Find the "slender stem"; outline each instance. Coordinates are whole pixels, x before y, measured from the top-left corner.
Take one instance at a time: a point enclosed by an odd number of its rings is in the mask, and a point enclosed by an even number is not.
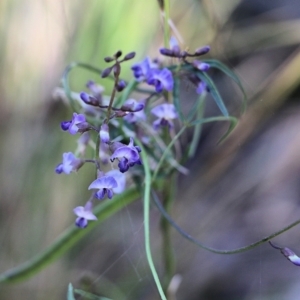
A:
[[[161,221],[161,227],[163,240],[162,247],[163,258],[165,269],[164,290],[166,294],[171,280],[174,275],[175,269],[175,258],[173,249],[172,245],[171,232],[171,226],[167,219],[162,216]],[[170,180],[165,182],[163,190],[163,205],[166,212],[170,213],[173,203],[176,185],[176,177],[174,172]]]
[[[167,48],[169,47],[170,33],[169,18],[170,20],[170,0],[164,0],[164,47]]]
[[[138,146],[142,149],[141,154],[142,157],[145,174],[144,200],[144,226],[145,242],[145,246],[146,254],[148,262],[150,268],[159,293],[162,300],[167,300],[162,287],[157,273],[154,265],[151,252],[150,241],[150,223],[149,218],[150,204],[150,200],[151,182],[152,182],[150,169],[148,159],[148,157],[145,149],[141,143],[137,141]]]
[[[238,248],[230,250],[221,250],[210,247],[203,244],[199,241],[187,233],[179,226],[177,224],[170,216],[166,211],[158,199],[157,195],[153,192],[152,191],[152,195],[155,203],[158,208],[163,215],[168,221],[183,237],[192,242],[201,248],[208,251],[219,254],[234,254],[248,251],[266,242],[296,226],[300,224],[300,219],[299,219],[287,226],[251,244]]]
[[[111,94],[110,101],[108,106],[107,113],[106,123],[108,124],[110,119],[111,110],[115,96],[116,92],[116,88],[118,83],[120,72],[120,64],[117,60],[115,65],[119,67],[119,71],[115,72],[115,81],[113,90]]]

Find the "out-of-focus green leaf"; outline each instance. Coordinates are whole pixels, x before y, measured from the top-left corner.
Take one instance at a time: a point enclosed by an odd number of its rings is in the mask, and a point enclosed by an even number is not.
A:
[[[219,92],[212,79],[204,72],[198,72],[196,73],[200,80],[202,80],[207,86],[208,87],[211,94],[217,105],[221,111],[224,116],[228,118],[229,114],[221,96]]]
[[[217,60],[212,59],[204,60],[204,62],[208,63],[212,68],[215,68],[220,70],[221,71],[233,80],[238,86],[243,94],[243,102],[242,100],[243,108],[243,112],[245,111],[246,107],[246,103],[247,97],[245,91],[241,82],[238,76],[230,69],[224,64]]]
[[[216,122],[225,121],[229,121],[230,123],[228,130],[226,132],[221,138],[218,142],[219,143],[220,143],[225,140],[235,127],[238,121],[236,117],[230,116],[226,117],[222,116],[217,116],[219,117],[211,117],[197,120],[192,122],[188,124],[188,126],[192,126],[205,123]]]

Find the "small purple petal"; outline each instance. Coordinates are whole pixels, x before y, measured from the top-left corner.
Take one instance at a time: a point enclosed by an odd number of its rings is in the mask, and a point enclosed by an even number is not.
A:
[[[61,128],[63,131],[67,131],[69,128],[72,122],[73,121],[62,121],[61,124]]]
[[[73,113],[73,116],[72,121],[68,129],[70,134],[74,135],[78,132],[80,128],[77,125],[84,123],[85,125],[86,121],[85,116],[82,114]]]
[[[171,91],[173,88],[174,83],[173,79],[172,72],[166,68],[165,68],[161,70],[157,69],[151,69],[148,76],[147,83],[150,85],[154,85],[156,89],[157,92],[161,92],[164,89],[168,91]]]
[[[76,226],[83,229],[84,228],[86,228],[88,224],[88,222],[85,218],[79,217],[78,217],[75,222]]]
[[[98,178],[92,182],[88,188],[89,190],[92,189],[98,189],[109,188],[107,189],[115,188],[118,186],[117,181],[111,176],[107,176],[105,175],[99,178]]]
[[[113,177],[116,181],[117,183],[117,187],[112,189],[115,194],[119,194],[123,192],[125,190],[126,182],[126,176],[118,170],[112,170],[108,172],[107,171],[106,175],[109,176]]]
[[[107,124],[105,122],[103,125],[102,123],[99,134],[100,136],[101,142],[106,143],[108,143],[110,139],[109,132],[109,128]]]

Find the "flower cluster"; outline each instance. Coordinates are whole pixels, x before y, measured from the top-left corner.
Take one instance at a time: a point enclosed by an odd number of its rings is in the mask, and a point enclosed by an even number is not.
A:
[[[122,58],[122,52],[118,51],[112,57],[105,57],[105,62],[112,64],[101,72],[101,77],[110,79],[114,81],[113,89],[109,96],[104,95],[104,88],[93,81],[88,81],[86,85],[88,92],[84,91],[78,94],[73,94],[72,98],[77,100],[78,110],[73,113],[72,119],[61,122],[61,129],[72,135],[80,135],[75,153],[70,152],[64,153],[62,161],[55,169],[57,174],[77,172],[86,163],[93,163],[97,171],[97,178],[89,185],[88,190],[93,190],[93,194],[84,206],[78,206],[73,210],[77,218],[75,224],[82,229],[88,225],[88,221],[92,221],[98,219],[93,213],[93,200],[113,199],[114,194],[121,194],[126,187],[126,179],[132,175],[128,172],[134,168],[134,173],[139,172],[136,167],[143,164],[140,156],[141,148],[136,145],[135,140],[149,148],[156,149],[155,136],[161,127],[165,127],[172,132],[175,127],[174,121],[178,118],[177,110],[164,91],[171,92],[174,87],[174,70],[165,66],[157,60],[152,60],[148,57],[138,63],[134,63],[131,68],[137,85],[145,83],[155,89],[146,97],[138,101],[132,98],[122,100],[116,95],[127,88],[127,83],[120,78],[122,63],[135,58],[135,52],[130,52]],[[161,48],[160,52],[164,55],[178,58],[180,63],[203,72],[209,70],[209,65],[199,61],[187,62],[186,58],[198,56],[208,52],[210,47],[205,47],[192,54],[180,50],[176,41],[172,38],[170,42],[170,49]],[[88,146],[93,147],[97,157],[93,159],[84,157]],[[152,124],[153,132],[149,131],[148,121]],[[126,94],[130,95],[132,91],[129,85]],[[96,141],[92,140],[93,133],[96,137]],[[198,78],[198,83],[204,85]],[[158,150],[153,150],[154,154]]]

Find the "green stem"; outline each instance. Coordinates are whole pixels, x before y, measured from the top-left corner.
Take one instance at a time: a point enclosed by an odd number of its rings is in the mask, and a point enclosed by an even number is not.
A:
[[[175,268],[175,258],[173,249],[172,245],[171,232],[171,226],[167,219],[162,216],[161,221],[161,227],[163,240],[162,247],[163,259],[165,268],[164,289],[166,293],[172,278],[174,277]],[[174,172],[170,180],[165,182],[163,190],[163,205],[166,212],[170,213],[173,203],[176,185],[176,177]]]
[[[72,225],[50,246],[43,252],[32,259],[24,263],[17,267],[0,274],[0,283],[16,282],[24,280],[32,276],[60,257],[89,232],[98,225],[124,207],[137,199],[139,194],[136,188],[131,188],[119,195],[117,195],[111,200],[103,202],[96,207],[94,213],[98,217],[98,222],[91,222],[88,227],[84,229],[80,229]]]
[[[255,242],[245,246],[238,248],[230,250],[221,250],[206,246],[196,239],[187,233],[179,226],[177,224],[170,216],[165,210],[164,208],[158,199],[157,195],[153,192],[153,198],[157,207],[163,215],[168,221],[183,237],[192,242],[201,248],[208,251],[219,254],[234,254],[244,252],[252,249],[266,242],[296,226],[300,224],[300,219],[281,229]]]
[[[185,130],[188,127],[184,126],[183,126],[173,139],[168,145],[160,159],[160,161],[158,163],[152,179],[153,183],[154,182],[157,176],[159,170],[162,164],[165,159],[167,154],[169,153],[171,148],[177,140]]]
[[[169,48],[170,32],[169,20],[170,18],[170,0],[164,0],[164,46],[165,48]]]
[[[151,252],[150,241],[150,223],[149,219],[150,209],[150,200],[151,182],[152,182],[150,169],[148,159],[148,157],[145,149],[141,143],[137,141],[138,146],[142,149],[141,154],[143,162],[143,165],[145,173],[145,177],[144,198],[144,227],[145,241],[145,245],[146,255],[148,262],[150,268],[159,293],[162,300],[167,300],[162,287],[157,273],[154,265]]]

